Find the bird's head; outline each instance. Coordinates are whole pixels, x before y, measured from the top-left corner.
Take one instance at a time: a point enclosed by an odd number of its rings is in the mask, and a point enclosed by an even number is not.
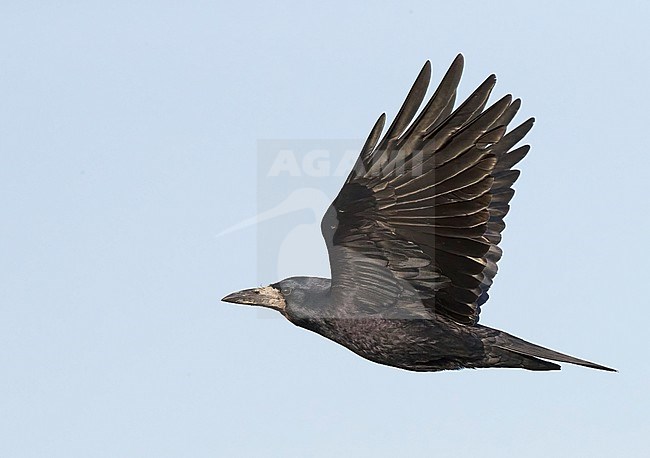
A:
[[[318,296],[324,295],[329,287],[329,280],[312,277],[291,277],[265,287],[248,289],[229,294],[221,300],[232,303],[259,306],[277,310],[291,320],[306,314],[311,305],[317,305],[313,302],[318,300]]]

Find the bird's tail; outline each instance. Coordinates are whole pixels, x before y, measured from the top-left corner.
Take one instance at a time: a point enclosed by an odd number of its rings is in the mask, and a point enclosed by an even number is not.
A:
[[[577,358],[539,346],[498,330],[498,334],[493,334],[488,338],[489,346],[501,357],[518,355],[519,367],[531,370],[559,370],[561,366],[544,360],[549,360],[568,363],[606,371],[616,371],[615,369]]]

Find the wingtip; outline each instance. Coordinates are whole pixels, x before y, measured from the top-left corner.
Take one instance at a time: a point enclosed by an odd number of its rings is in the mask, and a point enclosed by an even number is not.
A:
[[[376,123],[377,128],[382,132],[386,122],[386,117],[387,117],[385,112],[383,112],[379,117]]]
[[[499,100],[507,101],[507,105],[510,106],[511,106],[513,102],[512,99],[513,98],[512,94],[509,93],[505,95]]]
[[[464,56],[460,52],[454,59],[451,65],[450,66],[450,71],[457,68],[461,73],[464,68]]]
[[[432,68],[430,60],[427,60],[423,66],[421,71],[418,77],[418,80],[422,78],[423,78],[428,82],[431,78]]]
[[[495,74],[491,74],[483,81],[477,90],[478,91],[483,91],[487,90],[491,91],[494,87],[496,85],[497,79]]]

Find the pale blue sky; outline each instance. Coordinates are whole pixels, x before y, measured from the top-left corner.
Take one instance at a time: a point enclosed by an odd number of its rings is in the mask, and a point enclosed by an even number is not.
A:
[[[0,457],[424,456],[647,456],[648,452],[648,273],[648,139],[650,10],[646,2],[376,2],[371,7],[340,2],[72,2],[4,2],[0,7],[0,404]],[[467,61],[460,94],[467,95],[488,73],[498,74],[495,98],[509,92],[523,99],[521,119],[537,117],[504,237],[501,270],[481,317],[482,322],[567,353],[619,368],[617,375],[565,365],[556,373],[497,370],[415,374],[373,364],[332,343],[263,312],[218,301],[231,291],[277,280],[272,270],[260,267],[268,252],[257,245],[258,237],[299,228],[287,222],[265,223],[218,237],[224,229],[287,197],[286,190],[258,177],[268,138],[304,145],[344,141],[358,148],[382,110],[392,118],[425,59],[432,60],[435,82],[459,51]],[[283,247],[284,265],[304,274],[327,272],[326,251]],[[325,176],[292,183],[332,197],[344,177]],[[316,217],[310,212],[300,214],[301,231],[319,241]]]

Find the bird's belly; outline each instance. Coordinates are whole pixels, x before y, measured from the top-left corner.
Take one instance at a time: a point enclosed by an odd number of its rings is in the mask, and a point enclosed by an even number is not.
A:
[[[433,322],[426,320],[346,320],[346,323],[337,323],[334,332],[325,335],[364,358],[377,363],[414,371],[433,371],[465,367],[465,363],[472,359],[472,352],[461,339],[457,339],[443,330]]]

